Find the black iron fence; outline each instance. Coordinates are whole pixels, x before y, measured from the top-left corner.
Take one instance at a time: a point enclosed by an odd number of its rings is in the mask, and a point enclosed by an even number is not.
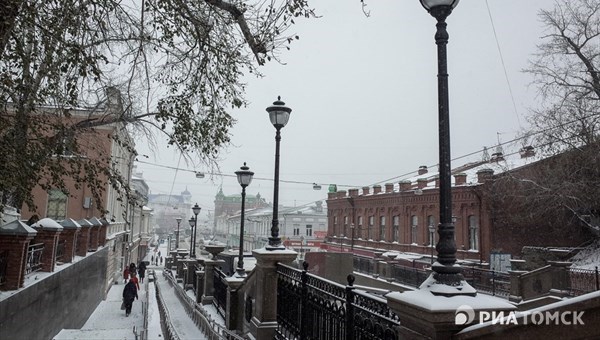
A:
[[[505,272],[501,272],[479,268],[469,267],[462,266],[462,272],[465,279],[472,287],[477,289],[480,292],[500,297],[508,298],[510,294],[510,274]]]
[[[305,261],[303,271],[282,264],[278,264],[277,314],[278,328],[275,334],[275,339],[321,339],[326,340],[399,339],[401,326],[398,317],[388,308],[386,300],[356,289],[353,285],[354,276],[348,275],[348,285],[344,286],[315,276],[306,272],[308,266]]]
[[[585,294],[593,291],[600,290],[600,278],[598,268],[596,265],[595,269],[570,268],[568,269],[569,279],[569,294],[572,296],[577,296]]]
[[[214,295],[213,304],[217,310],[219,314],[223,317],[225,317],[226,306],[227,300],[227,285],[225,282],[226,275],[218,268],[214,268],[214,279],[213,277]]]
[[[26,266],[26,274],[28,274],[40,270],[42,265],[42,254],[44,247],[44,243],[34,244],[29,246],[28,248]]]
[[[427,270],[395,264],[391,266],[391,278],[395,281],[399,283],[406,284],[411,286],[418,287],[426,280],[430,273]]]
[[[5,251],[0,252],[0,286],[4,285],[6,281],[6,277],[8,265],[8,250],[3,250]]]
[[[353,259],[353,264],[354,270],[363,273],[369,274],[373,274],[375,270],[375,266],[372,258],[359,256],[354,256]]]
[[[508,298],[510,294],[510,276],[508,273],[472,267],[463,266],[462,271],[463,275],[468,283],[479,291],[490,295]],[[389,264],[390,271],[389,275],[391,280],[400,283],[415,287],[419,287],[430,275],[430,271],[425,269],[397,264]],[[354,270],[363,273],[371,275],[376,274],[375,260],[371,258],[354,256]]]

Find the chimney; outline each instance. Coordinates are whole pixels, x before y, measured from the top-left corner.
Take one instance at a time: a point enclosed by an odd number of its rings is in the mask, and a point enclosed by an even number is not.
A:
[[[376,194],[381,193],[381,186],[379,185],[374,185],[373,188],[373,194]]]
[[[369,195],[370,187],[363,187],[362,190],[363,195]]]
[[[386,183],[385,186],[385,193],[392,193],[394,188],[394,184],[392,183]]]
[[[422,189],[426,187],[427,187],[428,181],[426,178],[420,178],[418,179],[417,180],[417,185],[418,189]]]
[[[349,189],[348,192],[348,193],[350,197],[354,197],[358,196],[358,190],[360,189],[354,188],[353,189]]]
[[[337,190],[337,194],[336,192],[338,198],[345,198],[346,196],[346,191],[344,190],[339,190],[338,192]]]
[[[402,191],[410,191],[412,188],[412,184],[410,180],[403,180],[399,182],[399,190]]]
[[[337,198],[336,197],[336,192],[328,192],[328,198],[329,200]]]
[[[466,183],[467,175],[464,173],[458,173],[454,175],[455,179],[455,184],[456,186],[461,185],[465,185]]]
[[[419,167],[418,171],[418,175],[422,175],[428,173],[428,169],[427,166],[423,165]]]
[[[490,180],[494,173],[495,172],[491,169],[487,168],[486,169],[482,169],[478,171],[477,170],[478,183],[484,183],[489,180]]]
[[[533,147],[531,146],[525,146],[519,151],[521,158],[526,158],[535,156],[535,151]]]

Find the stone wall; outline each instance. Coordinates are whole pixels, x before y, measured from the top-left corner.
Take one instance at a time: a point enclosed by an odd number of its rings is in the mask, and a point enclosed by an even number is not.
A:
[[[106,275],[108,248],[103,248],[95,253],[91,254],[61,270],[57,271],[37,282],[29,285],[4,300],[0,301],[0,327],[3,339],[50,339],[64,328],[81,328],[98,305],[105,298],[106,286]]]

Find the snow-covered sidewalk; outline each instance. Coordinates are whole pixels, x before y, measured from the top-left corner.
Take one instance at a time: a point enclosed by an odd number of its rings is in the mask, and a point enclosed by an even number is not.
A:
[[[143,304],[147,303],[146,296],[147,283],[140,284],[139,299],[134,301],[131,314],[127,317],[124,310],[120,309],[122,301],[122,292],[124,284],[120,283],[111,287],[105,300],[101,302],[81,329],[64,329],[53,338],[56,340],[79,339],[136,339],[135,333],[140,334],[144,327]]]

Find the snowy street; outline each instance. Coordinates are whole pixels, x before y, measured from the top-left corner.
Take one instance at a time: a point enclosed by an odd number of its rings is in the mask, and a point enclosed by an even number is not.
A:
[[[122,280],[110,288],[106,300],[102,301],[81,329],[64,329],[53,338],[56,340],[93,339],[129,339],[134,340],[139,338],[144,328],[145,319],[147,319],[147,339],[165,339],[161,328],[159,308],[156,296],[155,282],[149,282],[149,272],[147,272],[146,277],[138,292],[139,299],[134,301],[131,314],[127,317],[124,310],[120,309],[124,284]],[[155,281],[160,287],[161,295],[175,333],[182,339],[203,340],[205,336],[188,316],[175,293],[174,289],[163,276],[162,272],[163,266],[149,265],[147,269],[154,271]],[[166,245],[161,245],[158,249],[164,257],[167,252]],[[149,262],[155,253],[152,249],[144,259]],[[143,314],[144,303],[148,306],[146,318]]]

